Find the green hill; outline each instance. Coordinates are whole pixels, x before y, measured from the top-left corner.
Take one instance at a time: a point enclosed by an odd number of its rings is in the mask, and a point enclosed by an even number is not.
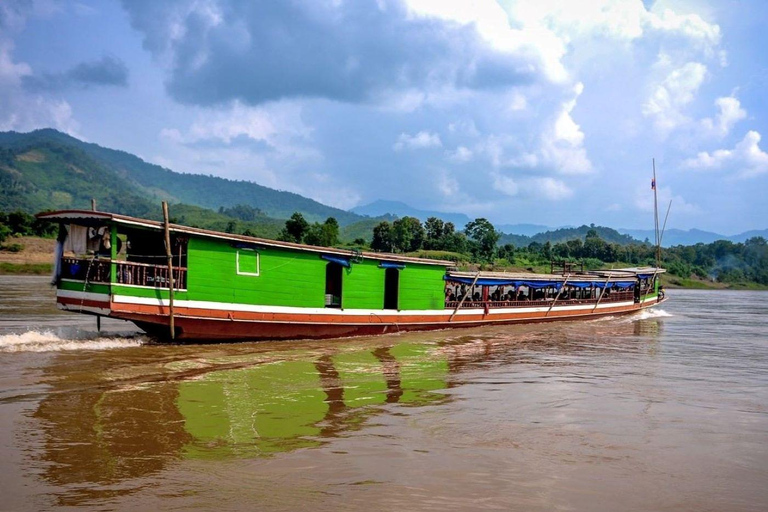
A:
[[[182,203],[217,210],[221,207],[247,205],[258,209],[268,217],[287,218],[295,211],[302,212],[309,221],[323,221],[328,217],[335,217],[342,226],[363,220],[361,216],[322,204],[294,193],[275,190],[250,182],[230,180],[218,177],[180,173],[146,162],[126,152],[106,148],[82,141],[52,129],[43,129],[28,133],[0,132],[0,191],[2,195],[1,209],[20,209],[31,212],[50,208],[89,207],[91,198],[97,198],[99,208],[127,214],[145,216],[163,200],[173,203]]]
[[[511,244],[517,247],[525,247],[534,241],[543,244],[548,241],[552,244],[566,242],[570,240],[578,239],[585,240],[587,233],[591,230],[595,230],[600,238],[609,243],[613,243],[622,245],[637,244],[643,243],[629,235],[620,233],[616,230],[608,227],[583,225],[576,228],[562,228],[537,234],[531,237],[522,235],[517,235],[503,234],[499,242],[500,245]]]

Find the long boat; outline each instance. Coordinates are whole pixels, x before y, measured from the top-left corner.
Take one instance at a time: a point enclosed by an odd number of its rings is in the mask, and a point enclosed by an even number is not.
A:
[[[406,331],[591,318],[596,316],[626,314],[657,305],[666,300],[658,282],[664,269],[657,267],[628,268],[586,272],[566,268],[551,274],[458,271],[451,261],[298,244],[201,229],[93,210],[65,210],[38,214],[38,218],[59,223],[54,278],[58,307],[64,310],[131,321],[151,335],[163,340],[223,341],[343,337]]]

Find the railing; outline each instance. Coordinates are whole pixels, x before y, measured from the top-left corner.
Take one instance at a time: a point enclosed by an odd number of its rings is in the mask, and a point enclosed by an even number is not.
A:
[[[169,282],[169,274],[168,267],[159,265],[122,261],[116,261],[117,277],[116,282],[120,284],[141,286],[163,288],[168,288]],[[173,267],[174,289],[186,289],[187,270],[186,267]]]
[[[115,261],[116,271],[116,284],[163,288],[168,288],[169,280],[168,266],[155,265],[125,261]],[[111,279],[111,259],[79,259],[65,256],[62,260],[62,278],[97,283],[109,283]],[[174,289],[186,289],[187,271],[185,267],[173,267]]]
[[[106,283],[110,282],[110,272],[111,268],[109,259],[80,259],[68,257],[62,259],[61,278],[68,279],[91,282]]]
[[[483,309],[487,307],[492,309],[503,308],[536,307],[550,307],[554,301],[554,297],[547,299],[524,300],[506,301],[475,301],[467,300],[461,305],[461,309]],[[634,291],[624,291],[622,292],[612,292],[604,296],[600,301],[601,304],[605,303],[634,301]],[[597,303],[598,298],[584,299],[567,299],[560,297],[555,304],[557,306],[563,306],[585,304],[593,304]],[[456,309],[460,302],[458,301],[448,301],[444,304],[446,309]]]

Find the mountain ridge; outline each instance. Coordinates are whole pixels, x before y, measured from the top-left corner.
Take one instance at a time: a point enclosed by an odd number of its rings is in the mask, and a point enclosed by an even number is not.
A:
[[[28,148],[32,150],[47,144],[49,148],[58,149],[69,148],[79,150],[102,167],[103,174],[91,178],[107,180],[111,185],[117,185],[110,173],[124,179],[142,194],[159,200],[191,204],[214,210],[243,204],[257,208],[271,217],[288,219],[294,211],[302,211],[309,221],[322,221],[329,217],[335,217],[342,226],[363,220],[359,215],[323,204],[291,192],[276,190],[254,183],[198,174],[181,173],[147,162],[128,152],[104,147],[77,139],[69,135],[47,128],[26,133],[12,132],[0,132],[0,148],[18,151]],[[6,178],[11,174],[6,167]],[[28,165],[26,171],[32,171]],[[70,154],[73,159],[77,156]]]

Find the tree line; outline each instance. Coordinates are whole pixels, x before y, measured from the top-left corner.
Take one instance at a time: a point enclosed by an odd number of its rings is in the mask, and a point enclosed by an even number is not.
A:
[[[606,242],[600,237],[596,229],[589,229],[584,240],[574,239],[553,244],[536,242],[518,248],[512,244],[498,244],[501,235],[487,219],[479,218],[468,223],[463,230],[458,230],[454,224],[432,217],[422,223],[414,217],[404,217],[391,222],[383,221],[374,226],[370,242],[360,237],[347,246],[382,252],[411,253],[422,251],[440,251],[445,258],[502,268],[508,267],[523,268],[544,267],[554,260],[570,261],[582,264],[588,269],[597,269],[609,264],[640,266],[655,265],[655,247],[647,242],[624,244]],[[753,237],[742,243],[720,240],[709,244],[681,245],[663,249],[662,264],[671,275],[685,278],[696,277],[730,284],[750,282],[768,286],[768,243],[763,237]],[[284,241],[319,246],[337,246],[341,244],[339,223],[331,216],[322,223],[306,221],[301,213],[296,212],[286,222],[278,238]],[[29,236],[52,237],[57,233],[57,224],[40,220],[24,211],[0,212],[0,245],[10,236]],[[256,209],[236,212],[248,218],[261,214]]]
[[[453,254],[453,259],[499,267],[529,268],[547,266],[554,260],[568,261],[583,265],[587,269],[603,268],[607,263],[629,266],[656,266],[656,248],[647,241],[627,244],[611,243],[601,238],[593,225],[583,240],[577,238],[563,242],[533,242],[525,246],[517,247],[512,244],[498,245],[501,235],[487,219],[479,218],[470,222],[460,231],[451,223],[431,216],[423,223],[416,218],[406,216],[391,222],[383,221],[374,226],[370,243],[362,239],[354,240],[353,245],[379,252],[414,253],[421,251],[439,251]],[[700,243],[692,246],[677,246],[663,249],[662,265],[672,275],[685,278],[696,277],[726,283],[753,282],[768,286],[768,245],[763,237],[754,237],[743,243],[736,243],[722,240],[707,244]],[[331,246],[339,243],[337,222],[331,217],[324,223],[309,224],[300,213],[294,213],[281,233],[280,240],[325,246]]]

